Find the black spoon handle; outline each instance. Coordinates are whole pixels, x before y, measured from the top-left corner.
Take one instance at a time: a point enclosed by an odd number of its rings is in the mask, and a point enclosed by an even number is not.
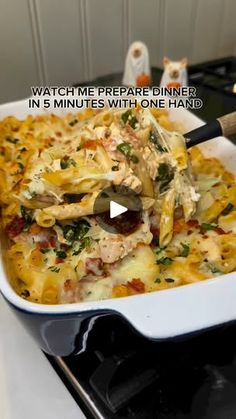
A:
[[[186,145],[188,149],[193,146],[201,143],[221,135],[226,136],[233,134],[236,134],[236,112],[231,112],[233,113],[228,114],[216,119],[215,121],[211,122],[200,127],[183,135],[186,139]]]

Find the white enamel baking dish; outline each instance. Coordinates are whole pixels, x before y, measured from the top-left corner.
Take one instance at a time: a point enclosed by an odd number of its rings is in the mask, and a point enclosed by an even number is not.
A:
[[[9,283],[2,263],[0,267],[0,288],[4,297],[37,340],[40,346],[49,353],[60,355],[72,353],[75,348],[73,343],[81,332],[81,323],[87,318],[89,327],[96,317],[106,313],[116,313],[124,318],[141,334],[150,339],[167,339],[208,328],[231,321],[236,320],[236,276],[235,272],[212,279],[197,283],[152,293],[117,299],[62,305],[41,305],[29,302],[19,297]],[[200,146],[205,154],[219,158],[229,171],[236,173],[236,147],[224,137],[220,137]],[[39,110],[29,111],[27,100],[0,105],[0,119],[8,115],[14,115],[19,118],[23,118],[30,113],[38,114]],[[183,122],[186,132],[203,124],[203,122],[187,110],[172,110],[170,111],[171,119]]]

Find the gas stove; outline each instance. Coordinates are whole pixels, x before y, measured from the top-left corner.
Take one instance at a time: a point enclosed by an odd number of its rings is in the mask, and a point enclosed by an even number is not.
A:
[[[117,316],[107,315],[96,320],[83,349],[79,354],[68,357],[48,358],[69,390],[84,412],[87,418],[95,419],[177,419],[227,419],[236,417],[236,342],[235,338],[236,330],[236,324],[229,324],[197,334],[167,341],[150,342],[135,334],[123,320]]]
[[[236,417],[236,322],[218,327],[214,329],[168,341],[152,342],[135,333],[121,317],[114,315],[104,315],[95,320],[93,326],[83,344],[83,348],[79,353],[69,357],[55,358],[46,355],[70,392],[89,419],[202,419],[230,419]],[[204,107],[194,112],[206,122],[236,109],[236,95],[232,93],[232,87],[236,80],[236,57],[226,58],[189,67],[189,84],[197,87],[198,96],[203,100]],[[86,85],[119,85],[121,81],[121,73],[96,79]],[[162,72],[161,69],[152,69],[153,84],[158,86]]]
[[[234,87],[236,87],[236,57],[229,57],[225,59],[221,59],[190,67],[189,72],[189,83],[210,88],[216,91],[229,95],[235,96]]]

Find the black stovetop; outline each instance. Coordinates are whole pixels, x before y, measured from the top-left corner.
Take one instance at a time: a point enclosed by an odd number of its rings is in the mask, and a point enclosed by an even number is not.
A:
[[[74,356],[61,358],[48,358],[88,418],[127,419],[236,419],[236,323],[220,326],[214,329],[168,341],[151,342],[135,334],[125,322],[119,317],[112,315],[98,318],[87,338],[86,350]],[[226,59],[189,67],[189,84],[197,87],[198,96],[203,100],[204,107],[194,112],[206,121],[236,110],[236,96],[231,93],[229,86],[236,82],[236,58],[230,57]],[[119,85],[121,80],[121,73],[96,79],[88,84],[94,85]],[[152,69],[153,84],[158,85],[162,73],[160,69]]]
[[[236,417],[236,324],[229,324],[196,334],[161,342],[150,342],[132,333],[128,325],[117,316],[104,316],[97,320],[88,338],[86,350],[78,355],[56,359],[50,359],[53,365],[84,412],[87,418],[126,419],[232,419]],[[68,368],[70,372],[70,381],[62,371]],[[80,387],[77,391],[70,382],[77,381]]]

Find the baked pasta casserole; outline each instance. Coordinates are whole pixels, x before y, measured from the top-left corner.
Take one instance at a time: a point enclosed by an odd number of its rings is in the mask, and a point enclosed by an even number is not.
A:
[[[9,277],[17,293],[24,298],[33,302],[45,304],[73,303],[77,302],[127,296],[140,293],[156,291],[204,280],[236,270],[236,186],[234,176],[226,170],[216,158],[205,158],[197,147],[187,151],[184,138],[170,121],[166,111],[137,109],[107,110],[98,113],[88,109],[81,113],[62,116],[50,115],[30,116],[21,121],[12,116],[0,121],[0,187],[1,227],[8,242],[5,257]],[[110,185],[123,185],[132,189],[142,200],[141,220],[136,229],[128,234],[115,234],[107,232],[99,226],[94,211],[94,201],[102,190]]]

